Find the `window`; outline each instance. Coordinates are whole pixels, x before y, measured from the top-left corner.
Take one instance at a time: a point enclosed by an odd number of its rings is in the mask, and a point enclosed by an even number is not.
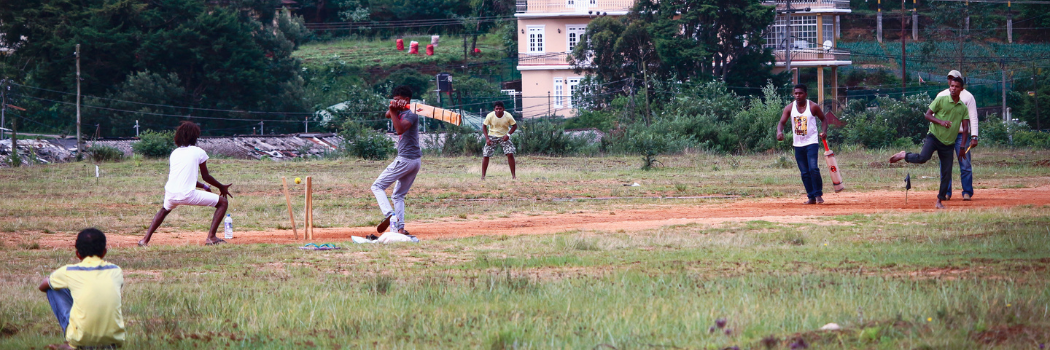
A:
[[[577,88],[580,82],[581,77],[574,77],[572,78],[568,78],[567,82],[569,86],[569,92],[568,107],[573,107],[576,103],[573,101],[575,97],[576,91],[577,93]]]
[[[566,25],[567,37],[567,51],[572,52],[576,45],[583,39],[586,29],[586,25]]]
[[[554,103],[553,103],[555,107],[563,107],[564,85],[563,78],[554,78]]]
[[[794,37],[794,48],[805,49],[813,49],[819,47],[819,45],[816,41],[817,26],[816,23],[816,16],[792,16],[792,34]]]
[[[793,47],[797,49],[812,49],[819,48],[822,43],[817,43],[817,33],[816,16],[795,15],[791,19],[792,24],[791,28],[793,40]],[[784,50],[786,42],[787,21],[785,17],[778,16],[774,24],[767,28],[763,36],[765,40],[763,47]],[[833,40],[829,33],[834,28],[832,22],[825,20],[824,29],[825,40]]]
[[[544,26],[528,26],[528,53],[545,53],[544,42]]]

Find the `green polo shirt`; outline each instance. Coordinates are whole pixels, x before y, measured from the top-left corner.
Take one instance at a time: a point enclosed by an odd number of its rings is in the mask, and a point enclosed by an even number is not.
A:
[[[959,131],[962,120],[969,120],[968,108],[961,100],[957,103],[953,101],[950,95],[937,97],[930,105],[929,109],[934,112],[934,117],[938,119],[951,122],[950,126],[946,128],[940,125],[931,122],[929,128],[929,133],[933,134],[940,142],[946,145],[955,144]]]

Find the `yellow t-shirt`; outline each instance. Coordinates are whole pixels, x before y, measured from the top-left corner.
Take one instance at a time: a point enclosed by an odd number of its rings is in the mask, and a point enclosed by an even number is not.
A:
[[[114,344],[122,346],[125,339],[125,329],[121,309],[121,290],[123,283],[123,274],[121,268],[116,265],[107,262],[96,256],[89,256],[77,264],[67,265],[54,271],[48,279],[51,289],[69,289],[73,299],[73,303],[66,332],[66,338],[70,346],[102,346]]]
[[[490,112],[486,117],[483,123],[488,129],[488,136],[501,137],[507,135],[512,125],[516,125],[516,121],[510,113],[504,112],[503,117],[497,117],[494,112]]]

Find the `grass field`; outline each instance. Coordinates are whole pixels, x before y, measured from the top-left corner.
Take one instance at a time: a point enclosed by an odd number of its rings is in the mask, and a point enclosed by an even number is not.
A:
[[[405,51],[396,51],[396,39],[370,41],[366,40],[336,39],[326,42],[308,43],[301,46],[293,55],[302,60],[307,66],[342,61],[351,65],[365,67],[391,67],[403,65],[446,65],[463,60],[463,36],[442,36],[434,56],[426,56],[425,49],[432,39],[428,34],[421,36],[404,36]],[[477,46],[482,51],[480,56],[471,55],[469,59],[488,60],[497,60],[503,58],[502,47],[495,35],[483,35],[478,38]],[[417,41],[419,45],[419,55],[408,54],[411,41]]]
[[[309,348],[670,349],[787,348],[798,338],[819,349],[909,349],[1036,348],[1050,341],[1050,244],[1050,207],[1041,204],[987,209],[840,215],[809,223],[784,223],[759,219],[715,225],[688,224],[633,231],[571,230],[548,235],[491,235],[454,239],[426,240],[421,243],[383,246],[342,244],[338,252],[305,252],[286,244],[231,244],[217,247],[163,246],[112,249],[107,259],[125,269],[124,312],[129,334],[127,348]],[[497,157],[489,170],[489,180],[480,182],[478,158],[428,158],[409,198],[409,223],[448,220],[487,220],[526,215],[559,217],[578,212],[702,205],[702,200],[669,201],[660,196],[737,195],[726,202],[753,200],[801,200],[797,170],[790,155],[772,154],[735,157],[699,153],[662,157],[663,168],[642,172],[636,157],[562,158],[519,156],[518,181],[510,181],[506,166]],[[103,176],[96,186],[92,165],[82,163],[0,170],[0,242],[6,262],[0,268],[0,348],[31,348],[62,341],[43,294],[34,288],[46,273],[75,260],[72,249],[38,244],[49,236],[63,238],[86,226],[97,226],[113,236],[140,235],[159,206],[167,167],[163,161],[133,160],[102,165]],[[280,177],[314,176],[316,221],[325,228],[374,225],[377,211],[367,187],[386,163],[351,160],[278,163],[214,158],[208,168],[221,181],[234,181],[232,211],[238,231],[287,228]],[[1050,178],[1050,151],[983,149],[974,158],[977,190],[1043,188]],[[911,174],[918,191],[936,188],[936,164],[888,167],[882,163],[894,150],[875,151],[840,149],[839,160],[851,192],[899,191],[905,173]],[[210,210],[179,207],[157,235],[179,235],[201,242]],[[821,332],[816,329],[831,321],[844,327],[839,331]],[[611,200],[558,201],[559,198],[629,197]],[[727,318],[727,329],[710,330],[717,318]]]

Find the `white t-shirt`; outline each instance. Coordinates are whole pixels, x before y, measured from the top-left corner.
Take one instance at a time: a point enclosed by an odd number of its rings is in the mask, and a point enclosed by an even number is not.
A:
[[[970,129],[971,135],[976,136],[978,135],[978,120],[977,109],[975,99],[971,93],[964,89],[960,94],[960,100],[967,108],[969,116]],[[935,97],[950,96],[950,90],[946,89],[940,93]],[[963,132],[963,126],[960,124],[959,134]]]
[[[194,146],[185,146],[176,148],[172,153],[169,160],[170,168],[167,182],[165,186],[165,191],[174,195],[187,195],[193,191],[196,187],[199,165],[209,159],[207,153],[201,148]]]
[[[810,106],[810,101],[806,100],[806,109],[801,113],[798,112],[796,102],[792,100],[791,109],[791,119],[793,134],[793,147],[801,147],[817,143],[818,141],[818,135],[816,117],[812,114]]]

